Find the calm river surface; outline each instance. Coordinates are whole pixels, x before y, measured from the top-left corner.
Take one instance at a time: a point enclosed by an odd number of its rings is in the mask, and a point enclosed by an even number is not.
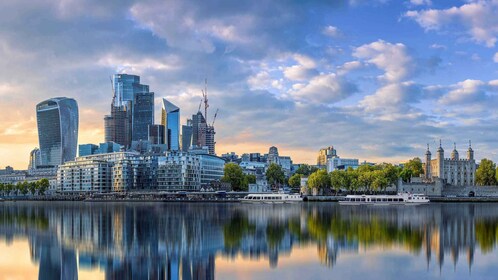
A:
[[[0,279],[273,279],[493,279],[498,276],[498,252],[496,244],[498,235],[498,204],[432,204],[420,206],[367,207],[341,206],[335,203],[308,203],[283,205],[223,203],[163,203],[1,202],[0,207]]]

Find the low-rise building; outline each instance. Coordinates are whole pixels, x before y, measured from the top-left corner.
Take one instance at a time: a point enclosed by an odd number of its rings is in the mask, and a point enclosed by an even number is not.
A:
[[[329,158],[327,161],[327,172],[331,172],[335,170],[346,170],[351,167],[351,168],[356,169],[359,167],[359,160],[357,159],[353,159],[341,158],[337,156],[336,156]]]
[[[216,181],[220,181],[224,174],[224,170],[225,160],[221,158],[214,155],[204,154],[199,155],[200,161],[200,169],[201,187],[205,188],[211,185],[212,182]]]
[[[200,190],[201,181],[200,174],[200,158],[199,156],[183,152],[173,152],[165,156],[159,158],[157,174],[157,189],[163,191],[195,191]]]
[[[105,192],[112,191],[112,182],[111,178],[112,170],[112,163],[103,160],[89,159],[83,159],[81,160],[71,161],[59,166],[57,173],[58,190],[65,193],[76,193],[99,192]]]

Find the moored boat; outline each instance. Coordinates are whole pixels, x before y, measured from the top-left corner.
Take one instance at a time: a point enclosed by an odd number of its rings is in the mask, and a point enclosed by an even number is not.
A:
[[[347,195],[344,200],[339,201],[339,204],[344,205],[415,205],[422,204],[430,202],[426,195],[420,194],[400,193],[396,195]]]
[[[303,197],[301,195],[297,194],[272,193],[267,193],[269,194],[249,194],[243,198],[242,197],[241,202],[250,203],[287,203],[298,202],[303,201]]]

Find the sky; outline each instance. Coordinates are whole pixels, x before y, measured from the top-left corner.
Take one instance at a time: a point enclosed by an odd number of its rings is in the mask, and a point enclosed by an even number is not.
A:
[[[243,1],[219,0],[198,1],[184,0],[29,0],[1,0],[0,9],[0,168],[9,165],[19,169],[27,168],[30,150],[38,146],[35,104],[52,97],[65,96],[77,99],[79,110],[79,144],[104,142],[103,117],[110,112],[112,94],[109,76],[118,73],[135,74],[156,93],[156,124],[160,119],[160,98],[166,98],[181,108],[181,122],[197,112],[205,78],[208,82],[209,111],[207,121],[212,122],[215,109],[220,109],[215,124],[217,153],[268,152],[269,146],[276,145],[281,155],[290,155],[295,163],[315,163],[318,149],[333,145],[341,157],[378,162],[402,162],[425,153],[426,145],[430,144],[433,155],[440,138],[448,158],[454,144],[464,157],[470,139],[477,159],[488,158],[497,161],[498,89],[498,0],[437,1],[431,0]]]

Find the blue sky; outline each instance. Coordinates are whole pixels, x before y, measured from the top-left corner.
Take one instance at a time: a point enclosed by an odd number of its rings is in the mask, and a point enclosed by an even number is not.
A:
[[[496,111],[498,84],[497,74],[498,0],[442,1],[417,0],[270,1],[150,1],[46,0],[22,1],[4,0],[0,4],[0,119],[0,166],[11,165],[18,168],[25,168],[30,150],[37,146],[35,104],[52,96],[67,96],[77,99],[80,110],[80,143],[97,143],[103,141],[103,116],[108,113],[111,99],[109,76],[118,72],[140,75],[156,94],[157,116],[159,112],[159,99],[164,97],[180,107],[183,121],[198,109],[204,78],[208,79],[211,115],[219,108],[216,130],[217,152],[266,152],[271,144],[279,147],[281,154],[291,155],[295,162],[315,163],[317,149],[334,144],[341,157],[356,157],[361,160],[397,162],[423,155],[427,142],[434,146],[440,137],[449,155],[454,141],[463,154],[470,139],[478,159],[486,157],[497,160],[496,147],[498,115]]]

